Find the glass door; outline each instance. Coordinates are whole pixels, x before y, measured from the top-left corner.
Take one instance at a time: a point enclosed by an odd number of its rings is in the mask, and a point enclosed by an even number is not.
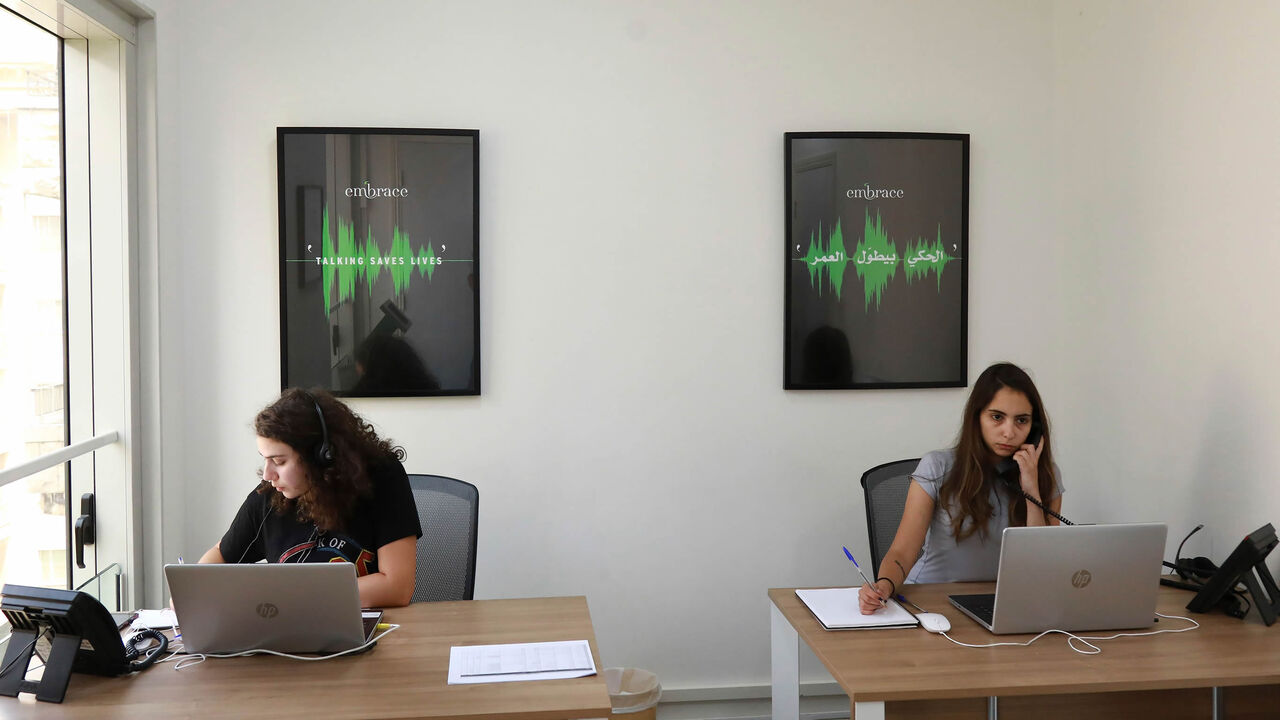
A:
[[[0,471],[38,458],[68,445],[67,382],[63,215],[63,138],[61,40],[53,34],[0,7]],[[71,584],[69,529],[69,481],[66,462],[0,486],[0,582],[66,588]]]
[[[88,589],[110,608],[137,606],[141,585],[137,577],[139,522],[133,503],[137,473],[137,354],[133,320],[136,286],[130,217],[132,177],[126,155],[130,109],[125,100],[127,71],[134,59],[133,46],[59,0],[41,10],[0,0],[0,583]]]

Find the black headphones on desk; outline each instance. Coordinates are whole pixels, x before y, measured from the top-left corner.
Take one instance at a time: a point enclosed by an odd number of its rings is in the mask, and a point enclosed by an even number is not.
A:
[[[1182,558],[1181,553],[1182,549],[1188,539],[1203,528],[1204,524],[1199,524],[1184,537],[1177,549],[1174,563],[1162,562],[1163,566],[1173,569],[1182,580],[1197,583],[1203,583],[1218,570],[1218,566],[1206,557],[1200,556],[1192,558]]]
[[[1188,558],[1181,557],[1181,550],[1189,538],[1205,526],[1199,523],[1180,543],[1175,554],[1175,563],[1162,561],[1162,565],[1174,570],[1181,579],[1182,582],[1162,577],[1159,584],[1199,592],[1218,570],[1218,566],[1207,557],[1199,556]],[[1243,618],[1248,611],[1241,599],[1235,592],[1226,592],[1215,606],[1230,617]]]

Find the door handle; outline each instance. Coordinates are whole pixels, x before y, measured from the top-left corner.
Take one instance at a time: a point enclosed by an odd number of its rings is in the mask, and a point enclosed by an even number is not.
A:
[[[93,493],[86,493],[81,496],[81,515],[75,520],[74,529],[75,554],[77,567],[85,570],[84,553],[84,545],[94,545],[96,538],[95,502]]]

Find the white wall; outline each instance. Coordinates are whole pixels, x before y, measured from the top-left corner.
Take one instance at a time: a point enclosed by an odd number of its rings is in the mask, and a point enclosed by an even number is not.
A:
[[[1249,531],[1280,518],[1280,488],[1273,473],[1280,462],[1280,336],[1275,323],[1280,262],[1280,91],[1280,5],[1275,3],[1115,2],[1058,2],[1054,12],[1054,142],[1058,167],[1056,198],[1063,258],[1057,278],[1064,292],[1065,382],[1072,389],[1057,424],[1073,450],[1065,464],[1080,478],[1069,506],[1097,520],[1149,519],[1169,521],[1172,546],[1199,522],[1207,528],[1187,543],[1186,553],[1222,560]]]
[[[1276,34],[1275,7],[1241,3],[1222,13],[1193,3],[1169,13],[1152,4],[1073,3],[661,2],[184,2],[158,1],[161,267],[181,270],[161,277],[164,374],[166,429],[166,502],[180,531],[165,556],[196,554],[216,541],[256,477],[251,417],[279,391],[275,128],[283,124],[480,128],[483,397],[355,402],[355,407],[408,449],[410,470],[458,476],[480,486],[482,503],[477,597],[587,594],[604,662],[653,669],[670,689],[768,683],[767,587],[854,582],[839,545],[867,552],[858,478],[866,467],[947,445],[954,435],[966,390],[784,393],[782,386],[782,132],[796,130],[907,130],[972,133],[969,374],[1004,358],[1030,367],[1053,414],[1070,491],[1066,514],[1087,520],[1160,518],[1177,530],[1202,519],[1221,544],[1276,516],[1276,490],[1265,470],[1274,465],[1276,332],[1265,322],[1276,292],[1267,279],[1276,259],[1276,59],[1262,39]],[[811,663],[804,679],[826,677]]]

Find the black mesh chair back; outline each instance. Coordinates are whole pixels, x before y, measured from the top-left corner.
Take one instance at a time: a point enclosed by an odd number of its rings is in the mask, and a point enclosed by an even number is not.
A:
[[[411,602],[473,599],[476,556],[478,513],[478,490],[474,485],[451,478],[433,475],[408,474],[424,535],[417,541],[415,586]]]
[[[919,465],[919,458],[890,462],[874,467],[863,474],[861,480],[864,496],[872,561],[873,577],[879,577],[879,564],[892,544],[902,517],[910,481],[910,474]]]

